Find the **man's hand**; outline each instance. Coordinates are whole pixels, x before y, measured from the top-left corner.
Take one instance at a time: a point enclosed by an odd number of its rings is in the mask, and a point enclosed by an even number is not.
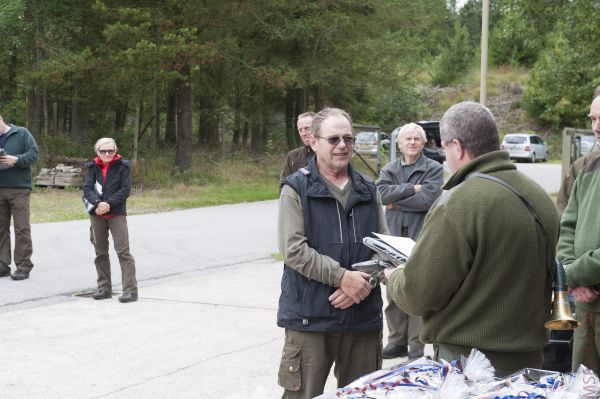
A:
[[[344,294],[350,297],[354,303],[358,304],[368,296],[371,290],[371,287],[368,282],[370,275],[366,273],[358,271],[347,271],[343,274],[340,287]]]
[[[96,215],[102,215],[110,211],[110,205],[106,202],[100,202],[97,207],[95,211]]]
[[[420,184],[416,184],[418,185],[414,185],[414,189],[415,193],[418,193],[422,191],[422,185]]]
[[[5,165],[11,167],[15,165],[18,160],[18,157],[10,155],[6,155],[4,156],[0,156],[0,163],[1,165]]]
[[[579,302],[586,303],[591,302],[597,299],[600,293],[594,289],[590,287],[584,286],[580,286],[571,290],[571,292],[576,301]]]
[[[349,296],[345,294],[341,288],[338,288],[329,298],[331,305],[335,307],[335,308],[346,309],[354,305],[354,301]]]

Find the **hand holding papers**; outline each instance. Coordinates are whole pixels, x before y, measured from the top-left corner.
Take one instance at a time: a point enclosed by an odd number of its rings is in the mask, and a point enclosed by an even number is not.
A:
[[[395,266],[403,265],[407,260],[410,255],[415,244],[415,241],[409,238],[386,235],[374,233],[379,238],[364,237],[363,242],[364,244],[375,251],[385,260],[392,263]]]
[[[372,275],[369,282],[373,288],[384,279],[383,269],[392,269],[402,266],[408,258],[416,242],[410,238],[385,235],[374,233],[378,238],[367,237],[363,238],[363,243],[380,255],[383,260],[371,260],[353,264],[352,268]]]

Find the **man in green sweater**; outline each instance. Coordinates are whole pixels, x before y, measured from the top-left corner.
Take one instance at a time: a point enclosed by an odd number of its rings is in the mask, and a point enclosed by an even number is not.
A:
[[[31,261],[32,247],[29,207],[29,200],[32,187],[32,164],[38,160],[38,148],[32,135],[26,128],[18,126],[6,124],[0,115],[0,146],[3,150],[0,156],[0,277],[10,276],[11,253],[10,223],[12,216],[15,236],[14,261],[17,269],[10,277],[14,280],[23,280],[28,278],[33,265]]]
[[[576,371],[581,363],[600,375],[600,302],[599,297],[600,271],[600,236],[598,226],[598,220],[600,212],[596,212],[600,198],[600,158],[595,157],[583,166],[575,181],[560,223],[560,237],[557,249],[558,258],[564,264],[567,280],[567,284],[576,301],[576,319],[580,322],[580,326],[575,330],[573,338],[573,351],[572,368]],[[600,137],[600,96],[594,99],[590,107],[589,117],[596,137]]]
[[[437,359],[454,360],[476,348],[485,354],[495,368],[497,376],[505,375],[524,367],[541,368],[543,361],[543,349],[549,338],[543,323],[549,319],[551,307],[551,271],[548,267],[554,256],[558,226],[558,214],[553,202],[539,185],[516,170],[506,151],[499,151],[499,137],[494,117],[486,107],[474,102],[462,102],[451,107],[444,115],[440,123],[441,138],[448,165],[453,174],[444,187],[445,191],[429,212],[419,239],[405,267],[387,273],[391,295],[398,306],[410,314],[423,316],[423,325],[420,338],[423,343],[433,343]],[[547,233],[550,243],[551,260],[547,256],[547,244],[539,227],[523,202],[515,193],[497,182],[481,178],[468,178],[475,172],[491,175],[509,184],[531,203]]]

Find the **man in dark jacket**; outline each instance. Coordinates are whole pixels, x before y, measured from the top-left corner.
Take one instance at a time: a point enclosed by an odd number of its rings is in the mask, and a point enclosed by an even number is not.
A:
[[[10,276],[11,252],[10,225],[12,216],[14,226],[15,236],[14,261],[17,269],[10,277],[14,280],[23,280],[28,278],[33,265],[31,258],[33,250],[32,245],[30,221],[30,195],[32,187],[32,166],[38,159],[38,148],[32,135],[26,128],[18,126],[6,124],[0,115],[0,149],[4,149],[0,153],[0,277]]]
[[[310,145],[311,135],[310,127],[315,114],[314,112],[306,112],[298,115],[297,126],[298,132],[303,144],[303,146],[290,151],[286,156],[280,177],[280,191],[283,186],[285,178],[308,164],[308,160],[314,155],[314,153]]]
[[[279,373],[279,384],[285,389],[283,398],[312,398],[322,393],[330,369],[334,362],[338,386],[342,387],[364,374],[379,369],[382,362],[382,298],[379,286],[372,288],[368,282],[368,274],[352,270],[351,264],[371,259],[374,252],[362,244],[362,239],[373,232],[388,233],[380,197],[373,182],[355,171],[349,166],[354,142],[351,119],[347,113],[339,109],[324,109],[313,118],[311,145],[315,155],[305,167],[288,177],[281,192],[278,225],[279,246],[284,262],[277,325],[285,328],[285,341]]]

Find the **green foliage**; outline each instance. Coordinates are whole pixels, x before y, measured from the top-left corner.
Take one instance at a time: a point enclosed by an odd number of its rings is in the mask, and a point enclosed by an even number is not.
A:
[[[490,54],[496,65],[513,64],[530,66],[534,64],[540,52],[548,45],[552,45],[552,40],[547,37],[553,30],[558,20],[562,18],[564,10],[574,7],[569,0],[505,0],[500,3],[500,18],[490,36]]]
[[[440,54],[435,61],[432,79],[432,82],[437,85],[446,86],[453,82],[468,71],[469,67],[473,60],[473,50],[469,43],[469,34],[466,28],[457,21],[454,24],[454,33],[448,46],[443,48]]]
[[[555,30],[548,38],[549,45],[541,54],[531,72],[524,98],[524,108],[529,116],[556,127],[566,126],[581,127],[586,126],[587,122],[586,117],[588,108],[593,96],[594,87],[600,82],[600,46],[595,39],[600,32],[596,24],[589,22],[589,18],[597,12],[597,6],[587,1],[575,0],[569,7],[565,7],[564,14],[556,26]]]

